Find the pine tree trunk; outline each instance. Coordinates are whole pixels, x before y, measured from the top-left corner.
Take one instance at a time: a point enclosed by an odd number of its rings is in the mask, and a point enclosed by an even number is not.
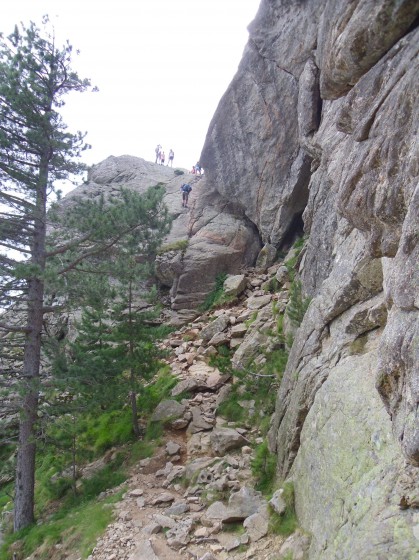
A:
[[[39,376],[42,322],[42,301],[43,287],[41,281],[33,279],[29,292],[30,305],[31,309],[28,315],[28,325],[31,329],[27,336],[25,347],[23,372],[24,370],[24,396],[20,415],[19,436],[19,442],[17,458],[15,490],[14,531],[25,527],[34,522],[34,493],[35,471],[36,435],[36,426],[39,390]]]
[[[130,279],[128,287],[128,313],[129,335],[129,354],[131,366],[130,369],[130,382],[131,388],[130,395],[132,415],[132,421],[134,434],[138,438],[140,435],[140,431],[138,421],[138,416],[136,394],[135,373],[133,365],[134,355],[134,342],[133,319],[133,311],[132,307],[133,297],[133,281]]]
[[[140,430],[138,422],[138,413],[137,406],[136,393],[135,391],[131,391],[130,396],[131,402],[132,418],[133,430],[136,437],[140,437]]]
[[[45,270],[46,211],[46,198],[48,179],[48,155],[41,159],[36,197],[36,208],[34,214],[34,226],[33,241],[31,249],[31,262],[38,270],[28,282],[28,293],[27,332],[25,344],[23,367],[23,389],[24,393],[20,416],[19,433],[19,444],[17,458],[15,487],[14,526],[15,531],[26,527],[34,522],[34,496],[35,474],[36,436],[36,424],[38,408],[41,350],[41,338],[43,318],[44,285],[42,276]]]

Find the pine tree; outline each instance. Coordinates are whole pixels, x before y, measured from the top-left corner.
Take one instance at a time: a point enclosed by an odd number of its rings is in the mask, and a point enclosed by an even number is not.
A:
[[[141,285],[149,281],[154,256],[169,228],[170,223],[166,213],[161,206],[164,191],[159,188],[150,188],[143,196],[127,191],[122,192],[126,212],[119,215],[119,223],[130,223],[133,217],[140,217],[142,226],[133,229],[115,244],[105,260],[96,260],[90,288],[87,292],[91,296],[85,299],[81,319],[76,326],[78,336],[74,342],[65,342],[64,347],[55,352],[54,373],[93,406],[106,408],[125,405],[128,397],[131,406],[133,431],[136,438],[142,434],[138,423],[137,396],[143,385],[158,369],[160,352],[155,344],[156,334],[156,310],[153,290],[148,287],[146,296]],[[88,271],[85,263],[83,270],[84,280]],[[86,281],[82,285],[86,292]]]
[[[62,97],[71,91],[85,91],[90,85],[89,81],[80,79],[70,68],[72,47],[68,44],[58,49],[52,36],[43,37],[40,30],[32,22],[26,30],[23,26],[21,32],[16,26],[12,35],[0,41],[0,178],[1,182],[0,201],[2,208],[0,219],[0,234],[2,248],[13,251],[0,256],[1,289],[0,305],[7,307],[13,305],[16,313],[23,313],[26,321],[15,324],[0,323],[3,330],[25,334],[22,379],[25,388],[21,409],[15,495],[15,530],[33,523],[35,446],[34,428],[38,407],[41,337],[44,308],[44,275],[46,260],[47,199],[53,189],[53,182],[79,172],[82,166],[74,160],[87,146],[81,133],[69,134],[56,109],[63,105]]]
[[[34,493],[37,422],[42,364],[43,326],[45,314],[57,310],[57,301],[68,300],[80,294],[77,281],[86,262],[87,271],[94,272],[96,260],[101,253],[110,252],[123,237],[137,228],[142,232],[145,241],[154,239],[159,228],[164,232],[168,214],[161,203],[162,193],[155,189],[147,198],[155,204],[144,205],[135,193],[124,192],[119,199],[88,200],[76,203],[66,215],[56,210],[46,211],[54,191],[54,182],[78,175],[85,167],[76,160],[87,147],[82,133],[70,134],[59,113],[65,95],[73,91],[84,92],[90,87],[90,81],[81,79],[71,68],[73,49],[68,42],[62,47],[57,47],[54,37],[48,33],[46,18],[42,31],[33,22],[27,28],[16,29],[7,39],[0,36],[0,244],[4,252],[0,256],[0,307],[7,311],[0,316],[0,357],[6,361],[5,372],[19,380],[21,395],[19,435],[15,484],[14,525],[16,531],[34,522]],[[20,358],[22,367],[15,366]]]

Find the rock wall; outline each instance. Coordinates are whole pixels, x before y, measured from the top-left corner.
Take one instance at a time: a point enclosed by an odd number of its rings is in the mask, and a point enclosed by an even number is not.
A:
[[[251,252],[238,243],[234,266],[250,261],[258,247],[281,249],[303,223],[307,241],[300,271],[304,292],[313,299],[295,338],[287,369],[280,389],[270,434],[270,445],[278,455],[278,477],[293,479],[296,492],[296,506],[302,528],[311,535],[310,559],[412,559],[419,546],[418,481],[419,452],[418,289],[418,91],[419,5],[415,0],[358,0],[347,2],[336,0],[263,0],[256,18],[249,27],[250,38],[237,74],[220,103],[211,123],[200,160],[205,170],[205,187],[192,212],[191,248],[186,252],[178,286],[198,290],[192,275],[206,268],[205,257],[193,253],[192,246],[211,237],[214,271],[220,262],[216,254],[225,242],[214,233],[228,229],[233,220],[242,220],[253,243]],[[202,294],[184,296],[173,290],[174,305],[195,303]]]

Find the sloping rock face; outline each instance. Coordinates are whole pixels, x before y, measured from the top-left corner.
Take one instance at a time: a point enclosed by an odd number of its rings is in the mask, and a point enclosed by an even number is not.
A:
[[[197,199],[192,214],[191,245],[215,231],[228,220],[241,219],[256,245],[282,248],[303,224],[308,243],[300,268],[303,291],[313,299],[296,335],[278,398],[270,434],[270,447],[278,453],[278,473],[281,478],[293,478],[296,494],[296,506],[302,528],[311,534],[310,559],[411,558],[419,546],[417,507],[419,463],[418,244],[419,211],[417,126],[419,119],[418,100],[419,4],[412,0],[313,1],[264,0],[249,30],[251,35],[238,72],[219,104],[208,132],[200,161],[205,169],[205,190]],[[194,255],[190,251],[181,276],[184,286],[193,287]],[[254,254],[237,245],[243,263]],[[212,242],[224,244],[223,238],[212,236]],[[174,292],[174,301],[186,303]]]

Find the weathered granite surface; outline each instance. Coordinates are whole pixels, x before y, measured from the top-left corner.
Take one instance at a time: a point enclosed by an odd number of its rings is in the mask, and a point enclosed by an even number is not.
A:
[[[309,558],[411,558],[418,546],[418,521],[414,508],[400,509],[400,499],[416,503],[419,459],[418,280],[418,85],[418,2],[381,0],[291,2],[290,0],[262,1],[258,14],[249,28],[250,38],[238,71],[220,103],[209,128],[201,159],[206,172],[206,206],[229,201],[256,226],[262,244],[271,244],[280,249],[303,224],[307,238],[305,255],[300,270],[304,293],[313,299],[295,339],[279,394],[270,435],[271,446],[278,453],[278,473],[281,478],[292,477],[296,490],[296,505],[302,527],[313,535]],[[328,419],[326,428],[320,428],[323,416]]]

